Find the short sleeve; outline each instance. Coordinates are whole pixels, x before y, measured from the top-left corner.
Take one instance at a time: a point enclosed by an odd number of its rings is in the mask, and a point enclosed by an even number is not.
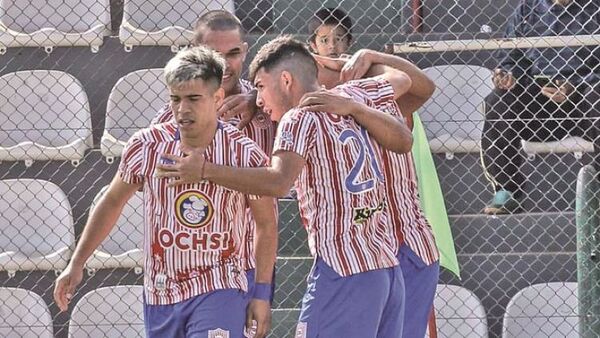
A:
[[[394,91],[393,87],[390,82],[385,79],[381,77],[371,77],[373,78],[368,78],[356,80],[349,82],[349,85],[355,86],[360,88],[366,92],[368,96],[374,103],[376,105],[380,102],[394,101]]]
[[[357,101],[362,102],[373,108],[393,116],[404,121],[404,117],[402,114],[398,105],[394,99],[394,90],[389,81],[381,77],[375,77],[351,81],[344,85],[340,86],[341,89],[351,94]]]
[[[139,184],[143,183],[143,177],[141,173],[143,154],[143,143],[139,137],[139,133],[135,133],[127,143],[123,151],[118,169],[118,174],[123,181],[129,184]]]
[[[273,155],[279,151],[289,151],[294,152],[306,159],[315,142],[316,127],[316,123],[311,113],[307,111],[298,109],[294,109],[283,116],[279,124],[276,135],[274,144]]]
[[[247,143],[242,160],[241,166],[246,167],[254,168],[265,167],[270,164],[269,158],[259,146],[253,141],[250,142],[249,138]],[[248,199],[255,200],[260,198],[262,196],[254,195],[246,195]]]
[[[151,121],[150,126],[163,123],[170,121],[173,117],[173,113],[169,104],[165,104],[159,111]]]

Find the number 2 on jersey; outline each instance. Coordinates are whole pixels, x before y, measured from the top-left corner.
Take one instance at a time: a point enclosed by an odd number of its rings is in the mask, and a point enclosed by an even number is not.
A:
[[[369,141],[369,138],[366,130],[362,126],[360,129],[360,134],[351,129],[346,129],[341,132],[338,138],[343,144],[347,144],[351,140],[355,140],[359,146],[359,152],[358,157],[344,181],[346,189],[352,193],[356,194],[373,189],[375,185],[375,180],[372,178],[364,181],[358,182],[358,176],[363,172],[366,160],[376,175],[378,179],[383,180],[383,176],[375,157],[374,151]]]

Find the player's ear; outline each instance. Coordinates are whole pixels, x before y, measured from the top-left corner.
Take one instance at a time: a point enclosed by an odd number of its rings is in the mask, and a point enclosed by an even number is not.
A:
[[[288,89],[286,90],[290,90],[292,85],[292,81],[293,79],[292,74],[288,71],[285,70],[281,72],[280,79],[280,83],[282,87]]]
[[[220,87],[214,92],[213,97],[215,101],[216,107],[220,107],[222,105],[225,95],[224,89],[221,87]]]
[[[242,52],[242,61],[245,61],[249,47],[247,42],[243,42],[241,46]]]
[[[309,45],[310,47],[312,52],[316,54],[318,54],[318,52],[316,44],[313,39],[309,41]]]

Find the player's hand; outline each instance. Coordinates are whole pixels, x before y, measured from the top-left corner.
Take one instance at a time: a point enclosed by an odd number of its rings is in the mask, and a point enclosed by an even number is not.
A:
[[[269,302],[264,300],[256,299],[251,299],[247,309],[246,320],[246,331],[250,337],[258,338],[262,338],[266,337],[270,329],[271,325],[271,306]],[[254,332],[254,335],[250,334]],[[255,325],[255,328],[252,327]]]
[[[546,86],[541,88],[541,94],[547,97],[555,103],[560,104],[567,100],[570,94],[572,94],[575,88],[567,81],[554,81],[558,87],[552,86]]]
[[[340,84],[340,72],[344,65],[346,61],[338,58],[333,58],[321,56],[314,54],[313,55],[317,63],[318,71],[318,82],[326,88],[329,89],[334,87]]]
[[[362,49],[357,52],[353,54],[343,67],[341,71],[340,78],[341,81],[344,82],[362,78],[368,71],[372,64],[372,52],[366,49]]]
[[[348,58],[333,58],[316,54],[312,54],[314,58],[318,65],[322,67],[333,71],[340,72],[342,72],[341,71],[348,60]]]
[[[494,85],[497,89],[506,90],[513,89],[516,83],[516,80],[512,73],[499,68],[494,70],[492,80]]]
[[[352,115],[357,110],[356,105],[360,103],[348,98],[337,94],[327,90],[318,90],[320,91],[311,92],[304,94],[299,103],[299,107],[308,109],[312,111],[318,111],[331,113],[342,116]]]
[[[161,163],[157,165],[157,169],[156,176],[160,178],[170,178],[171,180],[168,185],[170,187],[191,183],[197,183],[203,181],[203,172],[206,160],[204,156],[205,149],[195,148],[186,148],[182,146],[182,152],[186,155],[182,157],[169,154],[162,154],[161,158],[167,160],[172,163]]]
[[[62,272],[57,279],[55,283],[54,294],[53,292],[54,300],[62,313],[63,312],[66,311],[71,300],[74,294],[75,288],[81,283],[83,276],[83,267],[75,267],[70,264]]]
[[[237,125],[237,129],[243,129],[252,119],[257,112],[256,99],[257,91],[250,91],[252,92],[228,96],[225,98],[222,105],[218,108],[217,113],[222,120],[227,121],[239,117],[240,121]]]

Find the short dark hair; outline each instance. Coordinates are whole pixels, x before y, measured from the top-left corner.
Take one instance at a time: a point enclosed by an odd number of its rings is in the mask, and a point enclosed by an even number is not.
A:
[[[204,36],[207,30],[220,31],[224,31],[237,29],[243,40],[245,32],[240,20],[233,14],[224,10],[213,10],[201,15],[196,24],[194,30],[194,35],[193,40],[195,44],[200,44],[203,42]]]
[[[257,73],[261,68],[266,71],[270,71],[274,68],[285,63],[292,65],[289,70],[306,79],[316,78],[318,70],[316,62],[306,45],[302,42],[293,38],[291,35],[282,35],[270,41],[261,47],[252,61],[249,67],[249,78],[253,81]]]
[[[323,25],[330,25],[337,26],[341,27],[344,31],[345,35],[348,39],[348,41],[352,41],[352,21],[350,17],[346,12],[339,8],[333,8],[327,7],[321,9],[315,13],[309,21],[308,26],[309,41],[314,42],[316,37],[316,32],[319,27]]]
[[[208,83],[213,83],[217,89],[220,87],[225,67],[225,61],[218,53],[206,47],[200,46],[196,46],[179,51],[167,64],[164,69],[164,74],[165,80],[168,86],[176,86],[189,81],[200,79]]]

